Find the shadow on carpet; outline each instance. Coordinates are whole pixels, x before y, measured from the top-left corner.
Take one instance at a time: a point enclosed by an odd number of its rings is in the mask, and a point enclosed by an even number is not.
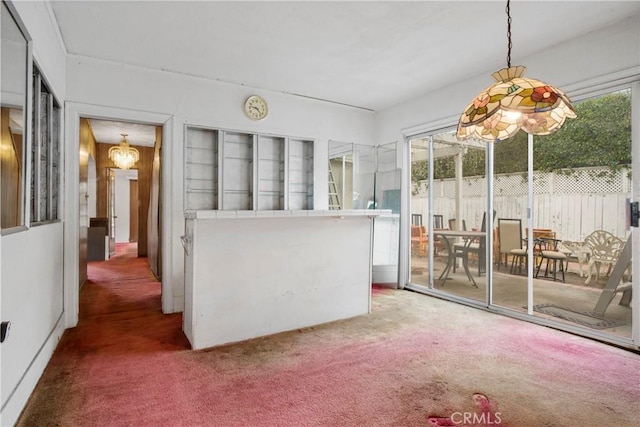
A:
[[[600,316],[596,312],[586,311],[576,311],[550,304],[540,304],[533,307],[534,311],[549,315],[598,330],[616,327],[626,324],[626,322],[606,319]]]

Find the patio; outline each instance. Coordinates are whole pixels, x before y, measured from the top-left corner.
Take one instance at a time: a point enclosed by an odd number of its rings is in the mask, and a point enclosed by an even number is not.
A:
[[[579,313],[592,313],[609,277],[603,274],[597,281],[593,279],[589,285],[585,285],[585,278],[579,276],[577,263],[571,262],[565,275],[565,282],[542,278],[533,279],[533,306],[551,305]],[[437,280],[446,265],[447,255],[445,250],[434,257],[434,290],[458,297],[484,302],[486,298],[486,273],[478,277],[476,264],[470,265],[470,270],[478,287],[473,286],[462,267],[458,267],[455,272],[451,271],[446,281]],[[527,279],[525,275],[512,274],[503,266],[501,271],[494,265],[493,276],[493,304],[523,313],[527,312]],[[609,305],[603,318],[611,327],[597,327],[592,329],[627,338],[631,337],[632,311],[630,306],[619,305],[621,294],[619,293]],[[411,259],[411,283],[428,287],[428,257],[413,255]],[[568,323],[574,326],[581,326],[580,324],[554,316],[535,311],[533,315]],[[578,313],[577,318],[581,317]]]

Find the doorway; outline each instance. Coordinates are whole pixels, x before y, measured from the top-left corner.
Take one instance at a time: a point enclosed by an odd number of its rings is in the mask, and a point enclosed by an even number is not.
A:
[[[157,248],[158,252],[146,260],[155,261],[158,277],[174,277],[174,271],[182,267],[172,255],[171,239],[162,239],[163,235],[169,236],[173,235],[175,227],[171,220],[169,204],[162,202],[172,198],[172,156],[163,156],[162,151],[172,152],[173,128],[173,115],[74,102],[66,102],[65,107],[64,124],[66,139],[64,162],[64,177],[65,187],[63,203],[64,208],[63,217],[68,226],[64,227],[64,325],[68,328],[77,326],[79,317],[79,291],[82,283],[80,275],[83,269],[80,263],[81,246],[78,242],[82,242],[80,214],[81,201],[86,199],[86,190],[81,187],[80,178],[82,160],[85,154],[86,146],[80,142],[83,135],[90,134],[86,119],[92,118],[150,125],[155,127],[157,138],[161,143],[154,147],[151,198],[159,209],[148,212],[152,230],[158,230],[157,235],[148,235],[158,243],[150,248]],[[184,284],[166,280],[161,282],[162,290],[162,313],[182,312],[183,300],[174,296],[174,289],[179,289]],[[160,187],[161,180],[169,184]]]
[[[80,245],[79,262],[79,276],[82,283],[91,279],[89,268],[92,261],[107,261],[117,255],[118,250],[125,250],[128,255],[142,259],[156,279],[161,280],[162,250],[159,246],[161,230],[160,207],[160,154],[162,139],[162,127],[158,126],[97,118],[79,117],[79,187],[81,194],[79,201],[81,217],[87,217],[79,223],[80,241],[88,244]],[[127,169],[116,167],[110,155],[111,147],[123,147],[125,139],[128,145],[137,151],[139,155],[137,162]],[[99,268],[109,268],[110,264],[106,262]]]

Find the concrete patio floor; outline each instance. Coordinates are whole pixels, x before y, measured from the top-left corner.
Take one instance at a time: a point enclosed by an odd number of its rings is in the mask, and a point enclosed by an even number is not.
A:
[[[579,276],[576,264],[570,263],[568,272],[565,273],[565,283],[542,278],[542,269],[539,278],[533,280],[533,305],[550,304],[578,312],[593,312],[609,276],[602,276],[596,281],[594,276],[589,285],[585,285],[586,278]],[[437,280],[446,264],[446,252],[444,256],[434,257],[434,289],[453,295],[470,299],[475,301],[484,302],[486,298],[486,275],[478,276],[477,265],[469,265],[470,270],[478,287],[474,287],[467,277],[462,267],[458,267],[455,273],[451,271],[447,281]],[[509,268],[502,266],[501,271],[494,265],[493,278],[493,304],[523,313],[527,313],[527,279],[525,275],[509,274]],[[608,307],[603,319],[621,322],[619,326],[596,330],[601,332],[631,339],[632,307],[619,305],[622,293],[618,293]],[[411,270],[410,282],[417,285],[428,286],[428,257],[413,256]],[[576,326],[581,326],[576,323],[534,311],[534,315],[567,323]]]

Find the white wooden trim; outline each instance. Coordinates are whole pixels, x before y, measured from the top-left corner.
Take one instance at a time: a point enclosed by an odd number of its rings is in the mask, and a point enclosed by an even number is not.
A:
[[[172,147],[170,115],[72,102],[65,102],[65,129],[66,141],[61,147],[64,151],[64,209],[62,216],[64,223],[64,323],[66,328],[74,327],[78,324],[79,301],[79,194],[79,146],[80,118],[91,118],[130,121],[163,126],[163,148]],[[163,201],[163,267],[162,278],[163,312],[174,312],[175,308],[167,296],[173,294],[170,277],[173,268],[171,254],[166,247],[172,242],[173,230],[171,223],[172,216],[170,209],[171,204],[172,168],[171,156],[163,155],[163,177],[162,181]]]

